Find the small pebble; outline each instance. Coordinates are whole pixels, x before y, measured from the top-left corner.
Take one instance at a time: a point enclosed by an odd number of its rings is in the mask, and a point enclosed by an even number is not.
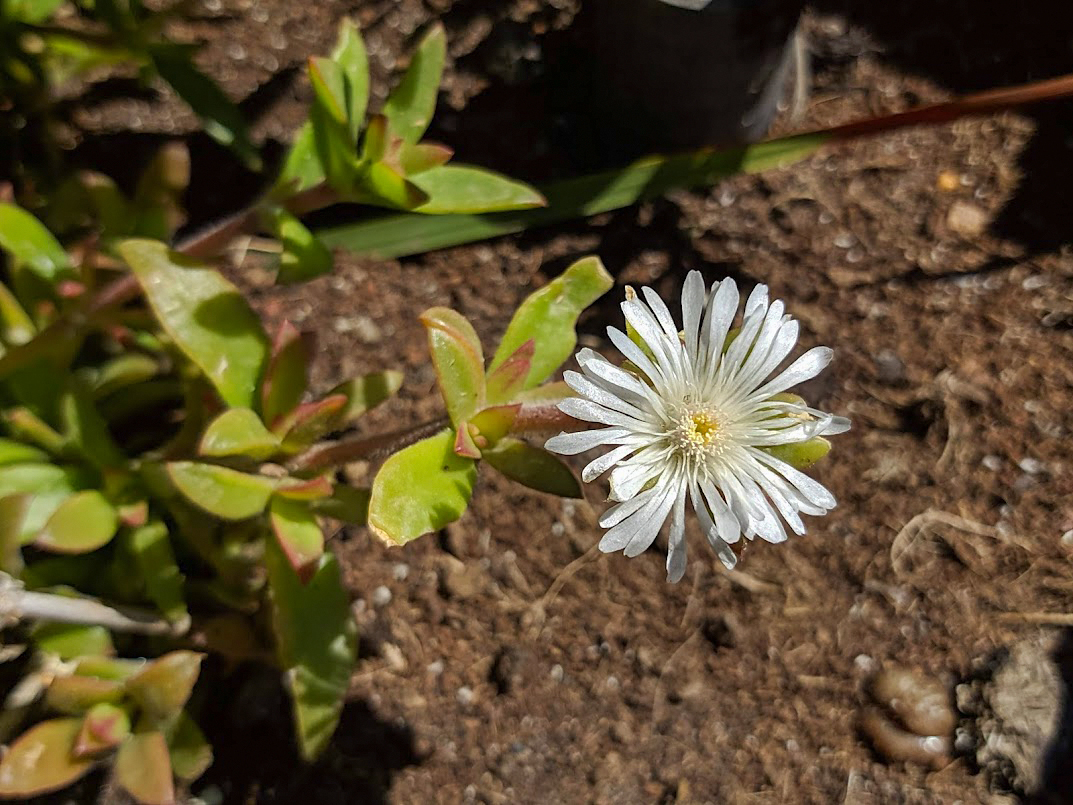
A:
[[[385,586],[381,585],[374,590],[372,596],[372,602],[375,607],[383,607],[390,603],[392,599],[392,594],[390,589]]]
[[[995,472],[1002,468],[1002,462],[1001,457],[993,454],[985,455],[981,462],[985,469]]]
[[[393,566],[393,579],[400,581],[404,581],[409,576],[409,565],[402,563],[398,563]]]
[[[1024,472],[1033,475],[1041,473],[1045,469],[1045,465],[1041,462],[1031,457],[1027,457],[1018,462],[1018,467]]]
[[[429,673],[435,676],[439,676],[443,673],[445,666],[444,662],[441,660],[437,660],[427,665],[426,670]]]
[[[550,671],[550,675],[553,681],[561,683],[564,678],[564,668],[559,664],[555,664]]]
[[[891,668],[877,675],[870,686],[870,692],[875,702],[890,713],[906,728],[919,735],[944,735],[952,731],[957,722],[946,687],[937,679],[905,669]]]
[[[466,706],[470,705],[473,701],[475,697],[473,690],[467,686],[461,686],[456,693],[456,698],[459,704]]]

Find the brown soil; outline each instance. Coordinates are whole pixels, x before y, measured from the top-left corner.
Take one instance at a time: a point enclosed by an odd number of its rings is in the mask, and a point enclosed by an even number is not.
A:
[[[852,417],[854,428],[814,473],[836,493],[840,507],[785,545],[750,545],[737,574],[727,575],[694,533],[689,571],[680,585],[667,586],[659,549],[634,560],[598,554],[590,507],[524,490],[484,470],[469,513],[444,532],[392,550],[361,529],[335,539],[362,632],[362,654],[337,739],[321,761],[305,769],[291,755],[285,707],[274,677],[249,674],[235,697],[212,699],[218,762],[198,786],[231,802],[552,803],[983,802],[1009,782],[960,757],[937,771],[877,755],[859,734],[863,682],[879,668],[897,664],[938,676],[949,685],[985,672],[996,652],[1038,629],[1001,614],[1070,611],[1073,471],[1067,444],[1073,424],[1073,255],[1068,205],[1073,107],[1065,105],[895,134],[833,149],[790,169],[737,179],[595,220],[401,261],[378,263],[339,254],[335,274],[297,289],[275,289],[247,275],[267,319],[288,319],[318,333],[317,388],[359,372],[400,366],[408,377],[400,398],[369,419],[369,430],[419,421],[436,413],[437,394],[417,316],[429,305],[449,305],[467,315],[491,345],[519,300],[582,254],[598,253],[621,283],[648,284],[674,299],[687,269],[767,285],[803,323],[802,346],[831,345],[837,361],[806,393],[819,407]],[[359,3],[208,0],[182,33],[209,40],[202,61],[256,118],[258,136],[282,141],[300,120],[309,93],[300,72],[304,57],[329,50],[338,18],[352,12],[364,24],[380,97],[424,24],[439,16],[449,28],[452,55],[435,132],[464,158],[536,180],[579,170],[566,123],[571,100],[558,67],[578,55],[573,0],[379,0]],[[837,123],[967,91],[1064,73],[1073,57],[1064,2],[1036,2],[1030,15],[997,0],[866,4],[819,0],[806,18],[815,69],[812,95],[803,119],[778,123],[780,131]],[[104,92],[78,111],[81,160],[136,174],[138,160],[118,149],[189,131],[192,121],[166,99],[110,100]],[[214,147],[196,138],[192,213],[201,221],[239,205],[257,186]],[[607,298],[581,322],[585,340],[601,346],[604,325],[618,320],[617,298]]]

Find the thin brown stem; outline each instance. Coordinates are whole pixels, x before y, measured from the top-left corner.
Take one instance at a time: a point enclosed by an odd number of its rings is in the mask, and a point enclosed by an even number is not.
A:
[[[354,461],[377,458],[395,452],[442,430],[450,424],[445,416],[437,419],[406,428],[382,434],[347,438],[318,444],[291,460],[287,468],[293,472],[306,472],[338,467]]]

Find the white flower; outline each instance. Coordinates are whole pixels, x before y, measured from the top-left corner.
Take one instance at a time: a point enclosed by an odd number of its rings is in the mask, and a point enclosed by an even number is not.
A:
[[[783,521],[798,535],[806,530],[799,514],[822,515],[837,504],[828,489],[763,449],[847,431],[850,421],[816,410],[782,392],[817,375],[831,361],[832,350],[823,346],[809,350],[778,375],[768,379],[796,345],[799,327],[779,301],[769,302],[766,285],[756,286],[746,304],[739,333],[724,351],[737,311],[740,296],[733,279],[722,280],[707,292],[699,271],[689,273],[682,292],[682,335],[665,304],[651,288],[642,288],[644,300],[629,297],[620,307],[647,349],[642,349],[622,331],[608,327],[609,338],[635,368],[619,368],[591,350],[583,349],[575,356],[583,372],[565,372],[565,381],[581,397],[565,399],[558,408],[572,417],[608,427],[555,436],[547,442],[547,449],[571,456],[603,445],[613,448],[586,466],[581,477],[588,483],[610,469],[611,500],[616,502],[598,521],[607,530],[599,545],[604,552],[622,550],[631,558],[647,550],[670,515],[671,523],[667,561],[668,580],[680,581],[686,567],[685,512],[687,497],[709,542],[727,568],[737,563],[730,545],[744,535],[781,543],[787,536]]]

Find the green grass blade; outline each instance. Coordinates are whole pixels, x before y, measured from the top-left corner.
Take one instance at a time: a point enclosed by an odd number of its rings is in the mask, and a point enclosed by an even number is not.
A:
[[[709,149],[668,157],[649,157],[622,169],[562,181],[539,188],[549,202],[547,207],[512,212],[477,215],[424,215],[415,213],[389,214],[318,231],[318,236],[327,246],[345,248],[355,253],[382,259],[396,258],[487,239],[577,218],[581,218],[623,208],[677,189],[706,185],[739,173],[753,173],[794,163],[814,153],[830,138],[826,133],[816,133],[788,137],[744,147],[715,151]]]

